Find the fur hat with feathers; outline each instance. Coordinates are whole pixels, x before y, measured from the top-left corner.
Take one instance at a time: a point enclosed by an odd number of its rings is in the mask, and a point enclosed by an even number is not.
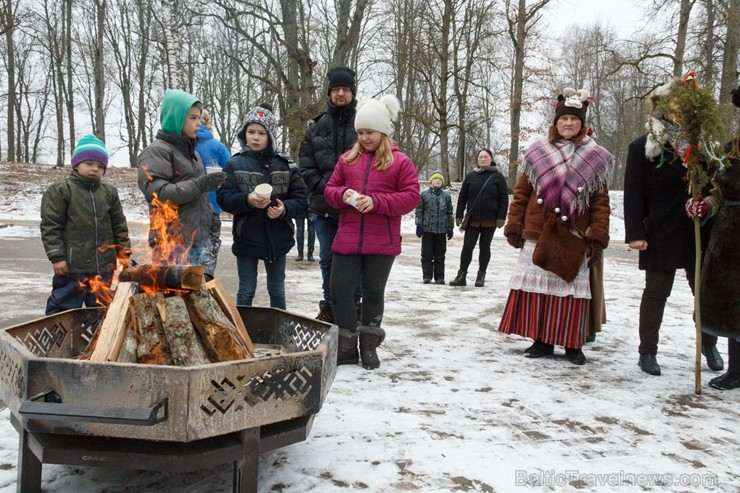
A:
[[[400,104],[398,100],[395,96],[389,94],[376,99],[372,98],[358,102],[354,124],[356,130],[362,129],[378,131],[388,136],[392,135],[393,128],[392,123],[396,120],[400,110]]]
[[[654,89],[647,99],[647,104],[648,118],[646,123],[647,137],[645,148],[645,154],[647,158],[651,160],[660,155],[665,144],[668,140],[670,135],[663,121],[666,116],[663,112],[658,103],[661,97],[671,94],[675,87],[676,81],[681,79],[674,78],[662,85]]]

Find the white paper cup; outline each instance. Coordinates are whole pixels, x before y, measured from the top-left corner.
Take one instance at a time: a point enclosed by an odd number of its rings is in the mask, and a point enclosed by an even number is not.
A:
[[[217,166],[208,166],[205,168],[206,174],[210,174],[214,173],[221,172],[223,171],[221,167]]]
[[[356,208],[357,208],[357,201],[359,197],[359,193],[355,191],[354,191],[347,200],[347,203],[352,206]]]
[[[270,198],[272,193],[273,188],[270,184],[262,183],[255,187],[254,191],[259,197],[264,198]]]

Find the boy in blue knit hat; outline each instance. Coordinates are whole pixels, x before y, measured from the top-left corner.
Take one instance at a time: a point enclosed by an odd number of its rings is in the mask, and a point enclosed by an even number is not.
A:
[[[86,135],[78,141],[72,156],[72,173],[65,179],[50,186],[43,195],[41,205],[41,235],[43,244],[53,269],[52,292],[47,302],[46,315],[84,306],[92,307],[104,304],[91,289],[91,281],[98,280],[110,287],[117,260],[125,266],[131,253],[127,223],[116,188],[101,181],[108,165],[108,153],[103,142],[93,135]]]
[[[423,284],[431,284],[433,277],[436,284],[445,284],[444,276],[447,241],[452,238],[454,225],[452,203],[450,194],[442,189],[444,182],[444,175],[438,171],[432,174],[430,178],[430,188],[421,193],[421,198],[415,212],[416,235],[422,239],[421,257]]]

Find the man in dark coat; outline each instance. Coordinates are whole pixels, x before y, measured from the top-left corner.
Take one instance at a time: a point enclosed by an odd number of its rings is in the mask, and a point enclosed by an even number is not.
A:
[[[329,284],[332,261],[331,247],[338,228],[338,211],[327,204],[324,195],[324,187],[329,180],[340,155],[351,148],[357,140],[354,124],[357,102],[355,98],[356,94],[355,72],[348,67],[339,66],[330,70],[327,75],[329,81],[327,95],[327,110],[315,117],[307,130],[299,150],[300,172],[307,186],[311,199],[308,210],[316,214],[315,232],[319,241],[320,251],[319,261],[322,277],[323,300],[319,302],[320,310],[316,319],[334,323]],[[359,303],[360,291],[355,293],[355,301]]]
[[[688,195],[685,169],[680,154],[676,149],[677,128],[673,121],[658,108],[658,99],[673,90],[673,81],[656,89],[648,101],[649,115],[647,126],[648,133],[634,140],[629,147],[625,174],[624,201],[625,241],[631,249],[639,250],[639,269],[646,271],[645,286],[640,306],[639,327],[640,342],[639,351],[639,365],[644,372],[653,375],[660,375],[660,368],[656,360],[659,332],[667,299],[670,294],[677,269],[684,269],[690,286],[693,292],[695,255],[693,224],[686,214],[684,208]],[[702,334],[703,353],[711,370],[717,371],[723,369],[724,363],[716,347],[717,337],[707,334]],[[708,226],[702,230],[702,236],[708,237]]]

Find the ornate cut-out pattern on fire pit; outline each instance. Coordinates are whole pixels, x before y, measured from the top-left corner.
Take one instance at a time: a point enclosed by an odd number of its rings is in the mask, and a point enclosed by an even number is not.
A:
[[[22,391],[25,387],[25,380],[22,367],[19,363],[13,360],[5,349],[5,345],[0,348],[0,384],[7,382],[11,391],[15,392],[15,395],[20,396]]]
[[[310,393],[313,387],[312,381],[315,376],[310,369],[304,366],[297,370],[287,372],[283,369],[278,369],[275,373],[267,372],[260,376],[254,376],[243,384],[236,385],[226,377],[221,382],[211,381],[215,391],[207,398],[207,403],[199,406],[207,415],[211,416],[217,412],[224,414],[236,403],[236,411],[244,408],[240,405],[241,399],[251,407],[271,399],[283,400],[289,397],[294,398],[303,398]]]
[[[315,329],[311,329],[304,326],[301,323],[293,321],[287,321],[282,324],[279,331],[284,335],[286,340],[291,342],[296,348],[302,351],[313,351],[320,343],[324,333]]]
[[[70,331],[61,323],[54,323],[51,328],[43,327],[42,329],[29,332],[22,338],[18,337],[17,340],[26,346],[34,355],[44,357],[55,347],[60,347]]]

